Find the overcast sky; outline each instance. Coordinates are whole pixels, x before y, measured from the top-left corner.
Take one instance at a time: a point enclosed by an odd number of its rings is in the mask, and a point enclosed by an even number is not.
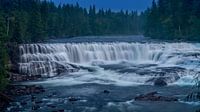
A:
[[[125,10],[135,10],[142,11],[146,9],[147,7],[151,6],[152,0],[51,0],[49,1],[54,1],[56,4],[65,3],[75,4],[77,1],[80,5],[81,6],[87,8],[91,5],[95,5],[98,9],[102,8],[106,9],[110,9],[109,8],[113,10],[118,11],[122,9]]]

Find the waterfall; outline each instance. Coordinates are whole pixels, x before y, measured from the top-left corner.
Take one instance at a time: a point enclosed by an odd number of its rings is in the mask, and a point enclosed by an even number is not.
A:
[[[116,61],[128,61],[133,63],[142,62],[146,62],[165,63],[170,59],[178,56],[178,54],[190,52],[197,48],[193,44],[185,43],[126,43],[121,42],[117,43],[72,43],[60,44],[62,43],[54,44],[24,44],[19,46],[20,52],[20,60],[19,64],[20,72],[31,75],[43,74],[48,75],[53,74],[57,69],[58,64],[64,65],[64,67],[66,63],[73,63],[82,64],[89,63],[95,61],[115,62]],[[66,66],[69,67],[71,66]]]

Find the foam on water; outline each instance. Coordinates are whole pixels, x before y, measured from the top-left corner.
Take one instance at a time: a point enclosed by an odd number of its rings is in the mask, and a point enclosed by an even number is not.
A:
[[[127,64],[126,68],[131,68],[128,64],[136,66],[139,66],[143,64],[155,64],[158,66],[152,67],[147,68],[156,70],[156,67],[181,67],[187,70],[183,73],[177,74],[182,78],[173,84],[184,85],[193,84],[193,77],[192,73],[188,74],[189,71],[197,72],[200,65],[199,59],[200,53],[199,55],[200,49],[199,44],[183,43],[133,43],[118,42],[114,43],[70,43],[62,44],[64,43],[54,44],[25,44],[20,46],[20,59],[19,66],[21,73],[31,75],[37,75],[39,74],[45,76],[47,75],[52,76],[56,76],[57,66],[60,65],[70,68],[72,66],[67,65],[67,63],[72,63],[78,65],[90,67],[96,71],[91,72],[86,70],[81,70],[75,73],[71,73],[62,77],[58,78],[49,79],[38,83],[50,83],[54,85],[72,85],[88,83],[109,84],[113,84],[123,86],[137,85],[146,84],[145,82],[149,79],[155,77],[147,74],[143,75],[139,75],[135,73],[125,73],[120,73],[115,70],[107,70],[99,66],[102,65],[114,64],[122,65]]]

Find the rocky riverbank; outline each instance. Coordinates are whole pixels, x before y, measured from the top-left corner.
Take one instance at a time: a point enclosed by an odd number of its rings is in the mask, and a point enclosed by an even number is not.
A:
[[[124,87],[108,85],[88,84],[81,84],[83,85],[69,86],[50,86],[44,85],[45,90],[41,89],[40,90],[41,86],[31,86],[27,87],[23,86],[19,86],[16,88],[23,88],[21,89],[13,89],[19,91],[26,91],[24,92],[15,92],[19,94],[13,96],[14,101],[10,103],[9,107],[6,110],[6,112],[14,112],[12,111],[19,112],[23,111],[54,112],[63,112],[67,111],[76,112],[108,112],[112,111],[121,112],[157,112],[158,110],[165,109],[165,112],[178,112],[176,111],[198,112],[199,105],[195,104],[195,105],[184,102],[184,99],[187,92],[192,89],[189,87],[177,87],[179,86],[166,87],[148,86]],[[25,88],[31,88],[26,90]],[[156,92],[150,92],[154,90]]]
[[[2,92],[0,92],[0,110],[4,110],[9,104],[11,102],[15,101],[15,98],[19,96],[30,95],[36,94],[40,94],[44,92],[45,92],[45,90],[42,86],[30,85],[8,85],[4,91]]]

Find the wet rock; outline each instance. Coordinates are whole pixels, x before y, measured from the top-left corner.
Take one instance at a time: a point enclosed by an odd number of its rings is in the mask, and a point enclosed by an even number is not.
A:
[[[146,83],[151,84],[157,85],[160,86],[166,86],[166,84],[175,82],[180,79],[180,78],[179,74],[183,74],[187,71],[186,70],[185,68],[177,67],[157,67],[156,69],[151,72],[151,70],[148,75],[150,75],[154,77],[146,81]]]
[[[199,52],[192,52],[185,54],[182,56],[188,57],[192,57],[199,58],[200,54]]]
[[[60,109],[60,110],[57,111],[59,112],[64,112],[65,110],[64,109]]]
[[[23,101],[20,103],[22,106],[27,105],[27,102],[25,101]]]
[[[7,88],[7,90],[5,90],[6,94],[13,96],[27,95],[36,94],[42,93],[45,92],[44,88],[42,86],[32,85],[29,86],[25,85],[9,85]]]
[[[14,100],[10,97],[15,97],[25,95],[31,95],[31,97],[30,98],[33,103],[36,103],[34,102],[36,98],[33,94],[37,94],[41,93],[45,91],[43,87],[42,86],[32,85],[29,86],[25,85],[8,85],[2,94],[1,92],[0,95],[0,108],[2,111],[4,107],[5,109],[6,105],[7,107],[9,103],[13,101]],[[19,102],[19,105],[22,106],[29,104],[25,101],[21,101],[23,102]],[[38,107],[36,106],[37,107],[33,107],[32,109],[37,110]]]
[[[157,86],[167,86],[167,83],[163,78],[159,78],[155,80],[154,85]]]
[[[42,86],[33,86],[32,88],[32,92],[38,94],[46,91],[44,89]]]
[[[58,94],[55,92],[53,92],[52,95],[55,96]]]
[[[46,96],[49,98],[51,98],[57,95],[57,93],[55,92],[53,92],[48,95]]]
[[[11,102],[13,101],[13,99],[5,94],[0,92],[0,110],[4,110],[7,105]]]
[[[194,111],[196,112],[200,112],[200,108],[199,110]]]
[[[69,96],[68,101],[73,102],[80,100],[79,98],[71,97],[70,98]]]
[[[28,81],[33,80],[38,80],[42,78],[42,76],[40,75],[33,75],[29,76],[29,75],[18,74],[14,72],[8,72],[8,73],[10,77],[9,79],[11,80],[9,81],[16,82]]]
[[[51,112],[64,112],[66,110],[62,109],[59,109],[61,110],[55,110]]]
[[[51,94],[46,96],[49,98],[52,98],[54,96]]]
[[[142,76],[146,75],[155,76],[163,74],[163,72],[158,72],[146,69],[138,69],[134,72],[137,74],[141,75]]]
[[[164,71],[168,73],[173,72],[181,72],[187,69],[180,67],[173,66],[175,67],[158,67],[157,70],[159,71],[161,71],[159,70]]]
[[[35,101],[36,104],[40,104],[44,102],[42,101]]]
[[[169,73],[165,72],[167,73],[160,75],[162,74],[157,75],[150,79],[145,82],[151,84],[158,86],[165,86],[169,83],[177,82],[176,81],[181,78],[180,77],[178,74],[179,73],[171,73],[167,72]]]
[[[138,69],[139,68],[125,68],[117,71],[120,73],[136,73]]]
[[[19,66],[21,65],[16,64],[12,64],[12,62],[10,62],[9,65],[10,70],[9,71],[14,74],[15,72],[15,74],[19,74]],[[12,75],[12,74],[11,73],[11,75]]]
[[[55,62],[54,62],[56,66],[57,71],[56,69],[56,71],[59,76],[61,73],[69,72],[67,73],[73,72],[77,72],[81,69],[77,66],[72,64],[66,63],[62,64]]]
[[[12,98],[5,94],[0,92],[0,97],[1,101],[10,102],[14,101],[13,100]]]
[[[9,103],[9,102],[6,101],[1,98],[0,99],[0,112],[4,112],[3,111]]]
[[[155,66],[157,66],[157,64],[141,64],[137,67],[144,69],[142,68],[147,68]]]
[[[111,92],[108,90],[104,90],[103,93],[108,94]]]
[[[156,92],[152,92],[142,95],[140,95],[136,97],[135,98],[136,101],[162,101],[169,102],[178,101],[178,99],[173,97],[162,96],[158,95],[158,92],[154,91]]]
[[[12,64],[15,65],[17,65],[17,63],[18,63],[20,59],[19,55],[20,53],[19,44],[15,42],[9,42],[8,44],[7,42],[7,46],[9,57],[10,59]],[[15,69],[17,71],[20,69]],[[19,68],[17,66],[15,67]]]
[[[48,104],[50,105],[47,105],[47,107],[54,108],[56,108],[56,106],[52,104]]]
[[[8,105],[4,102],[0,101],[0,110],[3,110],[5,106],[6,105]]]
[[[31,100],[32,102],[37,98],[35,96],[31,95]]]
[[[185,100],[188,101],[199,101],[200,99],[200,92],[195,92],[195,91],[187,95]]]
[[[33,105],[32,107],[32,111],[33,109],[34,111],[39,109],[41,107],[38,105]]]
[[[66,68],[64,67],[58,67],[56,71],[58,75],[62,74],[62,73],[66,72]]]

